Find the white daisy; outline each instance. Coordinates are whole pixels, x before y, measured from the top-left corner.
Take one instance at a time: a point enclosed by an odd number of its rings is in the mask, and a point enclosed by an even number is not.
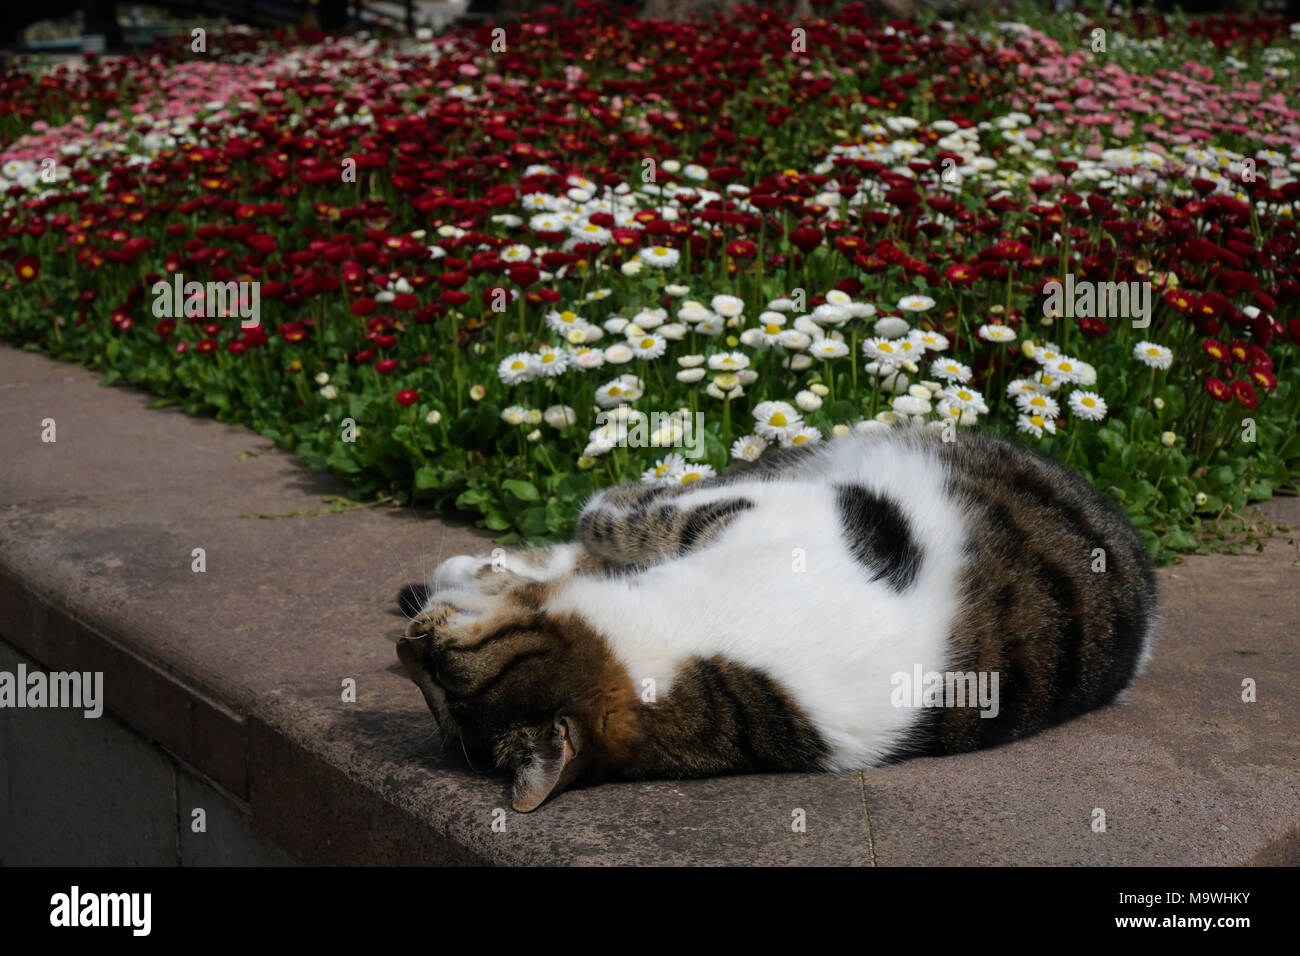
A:
[[[1054,420],[1059,416],[1060,410],[1058,402],[1049,396],[1041,394],[1020,394],[1015,397],[1015,401],[1019,410],[1027,414],[1035,414]]]
[[[768,442],[756,434],[741,437],[734,442],[731,448],[731,458],[751,462],[757,460],[768,447]]]
[[[735,296],[721,294],[713,297],[710,303],[711,307],[716,314],[724,318],[733,318],[738,316],[743,312],[745,305],[742,299]]]
[[[788,432],[801,426],[803,421],[795,408],[786,402],[776,401],[761,402],[754,408],[753,413],[756,423],[756,432],[765,439],[779,439]]]
[[[863,353],[875,362],[880,363],[881,367],[896,368],[906,357],[900,350],[898,340],[891,340],[880,337],[866,339],[861,346]]]
[[[1031,379],[1016,379],[1007,384],[1006,390],[1007,396],[1014,399],[1017,396],[1023,394],[1038,394],[1044,391],[1039,385],[1039,383]]]
[[[824,360],[836,359],[848,354],[849,350],[848,346],[841,340],[829,338],[824,338],[812,344],[809,350],[810,354],[817,358]]]
[[[684,464],[671,472],[671,480],[682,484],[686,484],[709,479],[716,476],[715,470],[705,462],[695,464]]]
[[[1172,363],[1173,357],[1172,351],[1161,345],[1147,341],[1136,343],[1133,349],[1133,354],[1136,359],[1151,368],[1163,370],[1169,368]]]
[[[572,350],[571,363],[581,369],[590,370],[601,367],[605,361],[603,350],[583,347]]]
[[[576,413],[573,408],[562,405],[552,405],[543,412],[543,420],[551,427],[558,430],[576,424]]]
[[[715,316],[711,311],[698,302],[691,300],[683,303],[677,313],[677,318],[683,322],[690,324],[696,323]]]
[[[629,340],[628,344],[632,347],[638,357],[644,359],[655,359],[663,355],[667,347],[667,341],[664,337],[646,333]]]
[[[1055,378],[1065,383],[1079,383],[1082,376],[1082,369],[1078,361],[1067,356],[1062,356],[1044,364],[1044,369]]]
[[[930,413],[932,409],[931,401],[909,394],[898,396],[892,400],[891,406],[898,415],[921,416]]]
[[[617,343],[610,346],[604,350],[604,354],[605,360],[611,364],[625,364],[633,359],[637,353],[628,345],[624,343]]]
[[[536,361],[539,374],[547,378],[554,378],[564,373],[568,366],[568,353],[558,347],[550,346],[541,346],[536,355]]]
[[[956,410],[962,413],[971,412],[979,414],[988,414],[988,408],[981,394],[977,392],[959,385],[951,385],[939,392],[943,401]]]
[[[652,467],[643,472],[641,480],[648,483],[669,483],[674,480],[672,476],[680,470],[685,468],[686,462],[682,455],[674,453],[660,460]]]
[[[1055,434],[1056,429],[1054,421],[1036,414],[1030,415],[1020,414],[1017,419],[1017,427],[1023,432],[1033,435],[1040,439],[1045,431],[1051,434]]]
[[[709,369],[734,372],[749,368],[749,359],[744,354],[737,352],[725,352],[714,354],[708,358]]]
[[[786,448],[807,446],[820,442],[823,436],[817,428],[810,426],[805,426],[783,433],[780,437],[781,445]]]
[[[925,350],[938,352],[945,351],[949,345],[949,341],[940,331],[914,330],[908,333],[908,341],[921,347]]]
[[[803,412],[811,412],[821,408],[823,401],[822,397],[810,390],[801,390],[795,397],[795,403]]]
[[[948,382],[965,383],[969,381],[972,375],[972,371],[970,367],[951,359],[938,359],[931,364],[931,373],[936,377]]]
[[[919,312],[928,310],[936,304],[932,298],[923,295],[915,294],[913,295],[905,296],[899,300],[897,307],[902,310],[913,312]]]
[[[1004,325],[992,324],[985,324],[980,326],[977,333],[980,338],[993,343],[1005,343],[1014,341],[1017,337],[1015,331]]]
[[[888,339],[894,339],[907,335],[911,328],[906,321],[896,316],[886,316],[876,322],[874,328],[876,336]]]
[[[640,250],[638,254],[638,259],[645,264],[659,268],[671,268],[677,264],[681,254],[675,249],[663,246],[656,246]]]
[[[498,375],[505,384],[510,385],[520,384],[531,380],[538,373],[535,355],[520,352],[509,356],[502,360],[498,367]]]
[[[1107,406],[1104,400],[1095,392],[1076,390],[1069,395],[1068,402],[1071,410],[1075,416],[1088,421],[1100,421],[1107,415]]]

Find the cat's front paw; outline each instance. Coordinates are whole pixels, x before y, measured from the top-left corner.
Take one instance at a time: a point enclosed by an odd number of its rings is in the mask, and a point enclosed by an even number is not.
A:
[[[435,597],[439,592],[450,591],[488,595],[501,594],[513,587],[528,580],[507,566],[507,557],[503,549],[496,549],[491,554],[474,556],[462,555],[448,558],[437,566],[430,578],[430,594]]]
[[[477,591],[476,573],[483,564],[485,559],[469,555],[459,555],[445,559],[434,570],[429,579],[429,590],[431,594],[446,591]]]
[[[438,637],[440,633],[445,631],[459,610],[450,603],[440,602],[433,604],[413,618],[408,625],[406,636],[410,639],[417,639],[425,637]]]

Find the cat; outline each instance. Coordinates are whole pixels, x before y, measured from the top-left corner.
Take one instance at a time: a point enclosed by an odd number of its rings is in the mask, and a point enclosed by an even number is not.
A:
[[[1016,445],[969,433],[945,442],[929,430],[895,427],[769,454],[717,477],[686,484],[644,483],[612,487],[594,495],[581,512],[572,544],[447,558],[422,586],[408,586],[398,598],[412,620],[396,653],[444,732],[489,755],[498,768],[513,774],[512,806],[527,813],[569,786],[613,779],[684,778],[735,772],[860,770],[914,756],[955,753],[1010,742],[1113,701],[1150,658],[1156,626],[1156,580],[1150,556],[1121,510],[1070,469]],[[920,698],[911,683],[928,674],[978,677],[980,690],[996,689],[996,704],[928,683],[933,696]]]

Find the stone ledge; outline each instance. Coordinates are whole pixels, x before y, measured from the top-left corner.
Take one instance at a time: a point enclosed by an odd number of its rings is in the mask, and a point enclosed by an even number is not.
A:
[[[94,373],[0,346],[0,448],[0,637],[51,670],[103,670],[107,711],[142,736],[191,765],[246,804],[252,828],[273,844],[305,863],[692,864],[1224,864],[1300,862],[1300,610],[1295,535],[1275,538],[1261,555],[1200,558],[1161,572],[1163,639],[1156,659],[1123,703],[1002,749],[844,774],[774,775],[610,785],[566,793],[534,815],[505,812],[506,832],[493,831],[494,809],[508,807],[505,780],[469,770],[452,744],[442,748],[421,699],[398,667],[391,648],[404,623],[392,602],[396,589],[442,556],[483,548],[488,538],[456,520],[424,520],[407,508],[263,519],[244,516],[308,511],[339,487],[248,431],[167,410],[148,410],[149,397],[129,389],[98,389]],[[1300,502],[1292,497],[1264,506],[1273,518],[1300,524]],[[1242,704],[1239,685],[1247,675],[1258,681],[1259,702]],[[41,444],[40,421],[56,419],[58,442]],[[1107,810],[1107,833],[1090,832],[1093,807]],[[341,701],[341,681],[357,680],[357,704]],[[206,549],[207,572],[189,570],[194,547]],[[806,811],[806,833],[791,831],[795,808]]]

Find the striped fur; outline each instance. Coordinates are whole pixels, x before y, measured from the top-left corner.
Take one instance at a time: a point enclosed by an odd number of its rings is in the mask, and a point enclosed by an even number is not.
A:
[[[967,434],[948,444],[930,432],[896,429],[774,456],[716,479],[683,486],[637,484],[609,489],[587,503],[571,544],[444,561],[425,585],[404,591],[401,604],[415,616],[397,653],[442,727],[514,774],[513,805],[528,811],[567,786],[606,779],[697,776],[729,772],[861,768],[921,754],[952,753],[1009,742],[1112,702],[1151,653],[1156,607],[1155,578],[1148,555],[1122,513],[1074,473],[1019,447]],[[996,701],[948,700],[932,708],[899,691],[923,673],[996,681]]]

